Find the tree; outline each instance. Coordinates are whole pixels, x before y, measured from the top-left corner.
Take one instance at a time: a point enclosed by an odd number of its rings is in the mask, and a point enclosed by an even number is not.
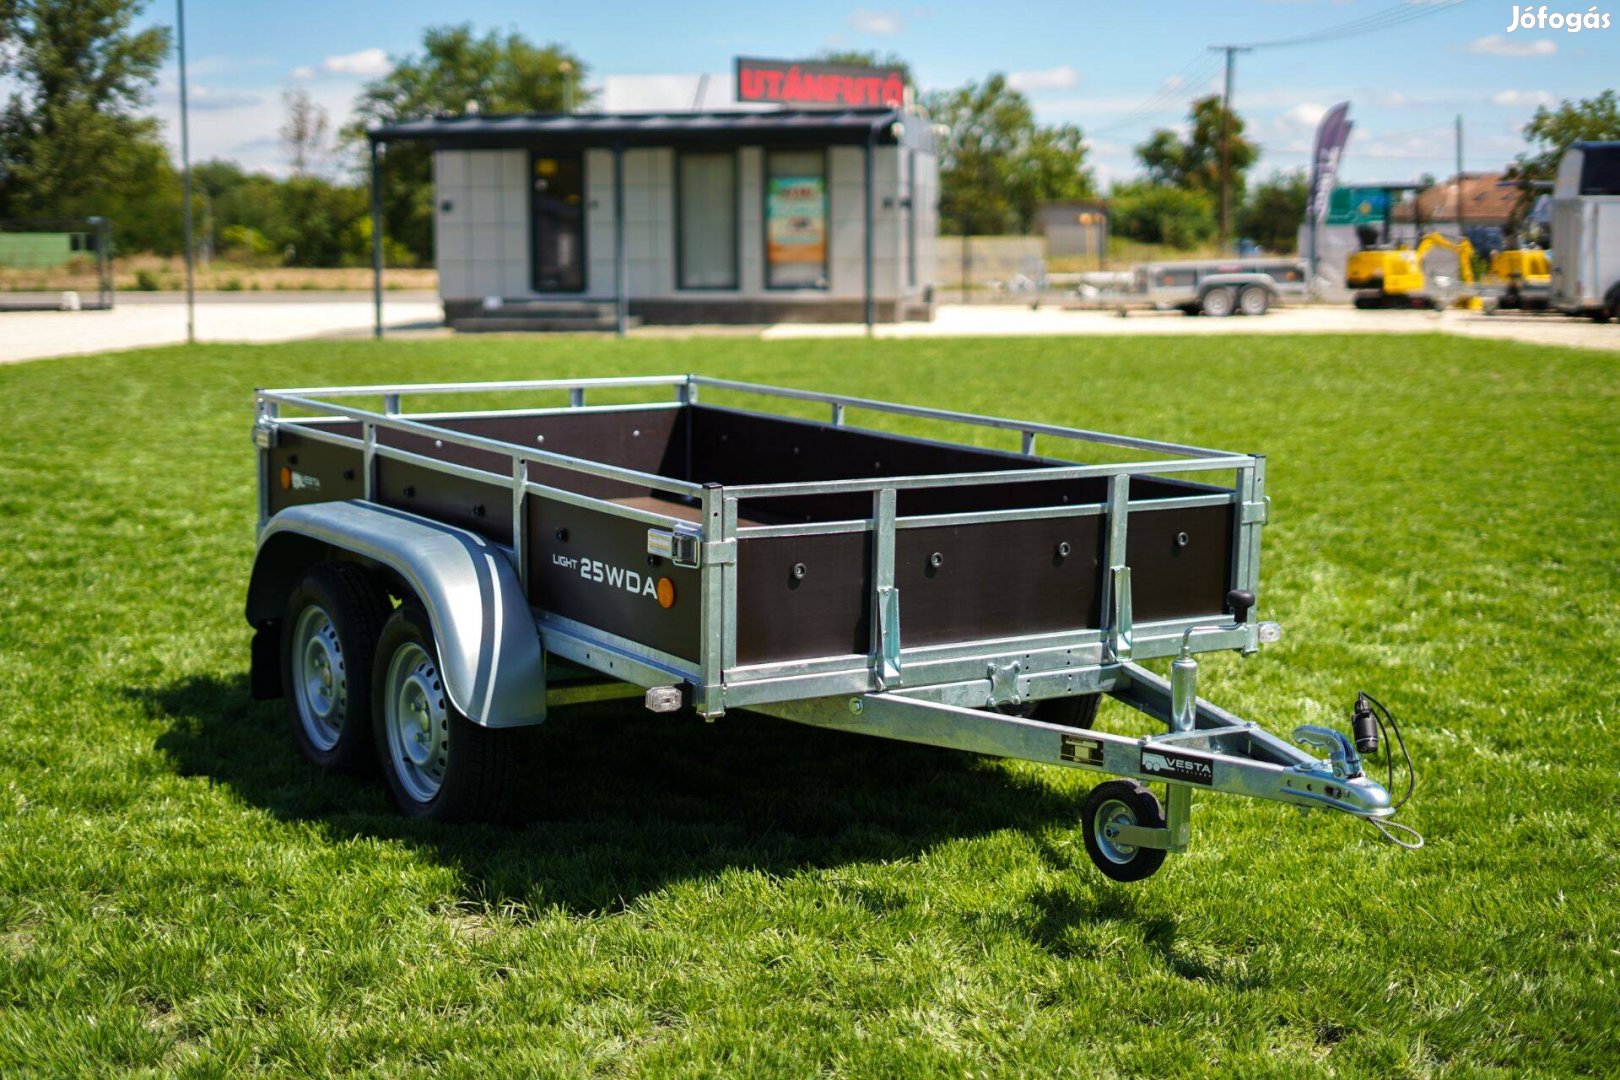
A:
[[[279,130],[282,147],[294,176],[306,177],[323,173],[329,154],[330,119],[327,112],[305,88],[284,90],[283,99],[286,110],[286,117]]]
[[[1189,128],[1185,138],[1170,129],[1158,129],[1135,151],[1150,181],[1218,196],[1220,183],[1223,119],[1227,113],[1217,95],[1209,95],[1194,102],[1188,114]],[[1234,202],[1238,202],[1244,189],[1243,176],[1259,156],[1258,146],[1241,136],[1246,125],[1234,111],[1230,116],[1230,162]]]
[[[1249,194],[1238,213],[1238,232],[1270,251],[1291,253],[1297,246],[1299,227],[1304,220],[1308,193],[1308,181],[1304,169],[1285,172],[1279,170],[1257,185]]]
[[[159,26],[133,33],[130,25],[142,6],[140,0],[0,0],[0,84],[11,90],[0,117],[0,216],[105,216],[114,218],[120,242],[159,249],[177,247],[177,227],[162,222],[143,208],[160,206],[168,197],[165,187],[176,179],[154,119],[140,115],[171,42],[168,29]]]
[[[1531,149],[1518,155],[1516,162],[1507,170],[1506,179],[1520,181],[1521,193],[1513,215],[1516,225],[1527,214],[1536,197],[1535,182],[1554,180],[1561,155],[1575,142],[1620,140],[1620,98],[1613,89],[1602,91],[1597,97],[1576,101],[1564,100],[1554,109],[1541,105],[1523,129],[1524,138],[1531,144]]]
[[[467,113],[542,113],[580,107],[590,97],[583,87],[587,66],[561,45],[537,46],[515,32],[475,35],[471,24],[430,28],[424,34],[422,53],[395,61],[392,71],[364,87],[353,120],[343,134],[352,145],[364,141],[366,129],[426,117]],[[383,179],[382,201],[388,233],[425,262],[432,259],[432,212],[431,151],[421,143],[402,143],[388,147]]]
[[[1091,173],[1084,163],[1086,151],[1081,130],[1071,125],[1049,128],[1037,127],[1029,101],[998,72],[981,84],[971,82],[957,89],[928,94],[924,104],[929,115],[949,131],[940,153],[940,218],[943,231],[963,235],[996,234],[1012,230],[1026,233],[1033,225],[1040,201],[1085,197],[1095,191]]]
[[[1191,249],[1209,241],[1217,231],[1213,197],[1207,193],[1148,181],[1114,185],[1110,195],[1110,227],[1114,235],[1147,243],[1163,244],[1182,249]]]

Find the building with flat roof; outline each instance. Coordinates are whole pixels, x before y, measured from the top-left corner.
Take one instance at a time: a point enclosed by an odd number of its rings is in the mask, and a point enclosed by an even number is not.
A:
[[[539,329],[655,323],[815,321],[882,322],[932,318],[938,183],[933,130],[919,115],[899,107],[647,113],[583,113],[517,116],[471,115],[408,122],[369,131],[374,182],[390,144],[422,141],[433,147],[436,261],[446,322],[463,329]],[[386,222],[373,229],[379,251]]]

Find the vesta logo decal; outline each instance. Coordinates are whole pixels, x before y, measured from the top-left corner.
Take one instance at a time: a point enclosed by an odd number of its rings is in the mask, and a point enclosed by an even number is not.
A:
[[[1167,750],[1153,750],[1143,749],[1140,756],[1141,766],[1140,771],[1146,774],[1204,785],[1212,784],[1212,764],[1206,760],[1191,757]]]

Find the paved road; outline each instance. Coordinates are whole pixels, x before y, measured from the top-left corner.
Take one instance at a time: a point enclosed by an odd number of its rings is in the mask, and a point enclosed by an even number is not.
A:
[[[940,305],[933,322],[878,326],[878,337],[1185,334],[1264,333],[1440,333],[1550,344],[1620,350],[1620,324],[1599,325],[1587,320],[1554,315],[1480,314],[1461,311],[1360,311],[1346,305],[1279,309],[1259,318],[1236,317],[1224,318],[1190,317],[1177,313],[1134,313],[1127,317],[1096,311],[1067,311],[1050,307],[1034,310],[1018,305]],[[865,333],[860,325],[782,324],[764,330],[765,338],[855,336]]]
[[[1279,333],[1439,333],[1620,350],[1620,327],[1558,316],[1482,315],[1458,311],[1444,313],[1353,310],[1347,306],[1300,308],[1274,311],[1263,318],[1210,318],[1148,313],[1122,318],[1114,314],[1004,305],[941,305],[934,322],[879,326],[881,337]],[[128,294],[112,312],[0,312],[0,363],[55,356],[172,344],[185,340],[185,306],[171,294]],[[196,311],[198,339],[210,342],[273,342],[319,337],[357,336],[369,333],[373,316],[369,293],[202,293]],[[443,334],[441,309],[433,293],[389,293],[385,298],[385,326],[397,337]],[[637,335],[759,334],[768,339],[862,335],[864,327],[851,324],[783,324],[769,327],[654,327],[636,331]]]
[[[131,294],[110,311],[52,312],[0,312],[0,363],[67,355],[173,344],[185,341],[186,323],[184,302],[166,294]],[[317,337],[361,335],[370,332],[373,316],[369,294],[287,293],[201,294],[196,309],[197,338],[206,342],[275,342]],[[443,311],[431,293],[390,295],[385,298],[385,326],[400,330],[421,330],[441,325]]]

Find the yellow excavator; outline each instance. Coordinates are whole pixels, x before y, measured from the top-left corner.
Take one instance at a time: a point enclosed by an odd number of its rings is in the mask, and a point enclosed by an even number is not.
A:
[[[1549,305],[1551,285],[1550,264],[1547,251],[1525,245],[1494,252],[1489,263],[1489,284],[1499,291],[1495,306],[1502,309],[1516,309],[1530,311],[1546,310]]]
[[[1470,288],[1476,283],[1473,268],[1474,248],[1466,238],[1452,239],[1440,233],[1431,233],[1423,237],[1416,246],[1377,244],[1375,228],[1364,228],[1360,233],[1362,248],[1349,257],[1346,267],[1346,286],[1357,291],[1354,305],[1359,308],[1418,307],[1440,309],[1446,305],[1448,298],[1433,293],[1424,266],[1425,257],[1436,247],[1443,247],[1458,254],[1459,280]],[[1478,296],[1468,296],[1465,303],[1472,308],[1480,302]]]

